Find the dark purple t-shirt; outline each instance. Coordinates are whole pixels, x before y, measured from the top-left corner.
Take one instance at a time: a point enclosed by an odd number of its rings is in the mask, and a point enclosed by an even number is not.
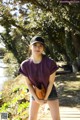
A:
[[[58,67],[55,62],[55,61],[45,55],[43,55],[42,60],[41,62],[37,64],[38,63],[34,63],[32,59],[30,58],[26,60],[24,60],[21,64],[19,71],[19,72],[27,77],[28,77],[28,78],[34,86],[38,86],[40,83],[44,85],[44,86],[46,89],[49,83],[49,78],[51,74],[55,72],[58,68]]]

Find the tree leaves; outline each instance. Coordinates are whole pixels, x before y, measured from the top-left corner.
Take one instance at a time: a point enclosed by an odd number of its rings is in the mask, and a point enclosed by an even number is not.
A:
[[[68,56],[67,49],[65,48],[66,40],[65,35],[65,31],[66,29],[69,33],[71,30],[71,34],[73,34],[73,37],[77,32],[79,35],[80,31],[80,27],[79,24],[80,20],[79,19],[80,15],[79,12],[80,10],[79,5],[68,4],[62,5],[64,4],[59,3],[59,1],[47,0],[40,1],[40,0],[19,0],[15,1],[15,0],[11,3],[8,3],[4,5],[0,5],[3,7],[0,9],[4,9],[2,13],[3,17],[0,19],[1,21],[1,26],[2,24],[5,28],[6,32],[5,37],[2,35],[1,35],[3,40],[4,37],[4,39],[7,38],[5,43],[10,49],[14,54],[17,59],[19,59],[18,61],[19,63],[28,56],[28,47],[30,42],[29,42],[32,37],[36,35],[41,35],[46,40],[46,44],[48,48],[48,52],[49,51],[53,48],[53,51],[46,54],[49,54],[57,60],[59,57],[55,55],[55,52],[57,52],[57,54]],[[13,12],[15,7],[18,13],[16,16],[9,11],[11,10]],[[74,44],[73,44],[70,45],[74,48],[75,48]],[[10,42],[8,42],[9,40],[12,44],[7,45]],[[26,52],[25,47],[27,50],[27,55]],[[8,7],[5,9],[6,5]],[[72,43],[75,41],[73,40],[72,40]],[[12,47],[14,44],[14,50],[13,47]],[[75,37],[71,38],[74,39],[74,38]],[[11,5],[12,7],[9,6]],[[72,53],[74,53],[73,51]]]

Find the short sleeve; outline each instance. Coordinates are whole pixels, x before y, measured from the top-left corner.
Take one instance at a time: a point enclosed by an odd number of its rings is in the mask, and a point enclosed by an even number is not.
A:
[[[19,69],[19,73],[23,74],[24,76],[28,77],[28,76],[27,63],[26,62],[22,62]]]
[[[54,60],[51,60],[50,69],[50,75],[56,71],[59,67]]]

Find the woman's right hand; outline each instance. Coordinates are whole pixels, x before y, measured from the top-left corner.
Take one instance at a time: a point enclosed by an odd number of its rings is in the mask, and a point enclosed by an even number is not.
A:
[[[38,99],[35,101],[41,105],[45,104],[47,101]]]

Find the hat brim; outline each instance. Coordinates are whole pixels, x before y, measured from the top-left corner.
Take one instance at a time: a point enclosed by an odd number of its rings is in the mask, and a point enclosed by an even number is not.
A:
[[[44,43],[39,41],[35,41],[30,44],[32,45],[36,43],[42,43],[40,44],[44,45]]]

